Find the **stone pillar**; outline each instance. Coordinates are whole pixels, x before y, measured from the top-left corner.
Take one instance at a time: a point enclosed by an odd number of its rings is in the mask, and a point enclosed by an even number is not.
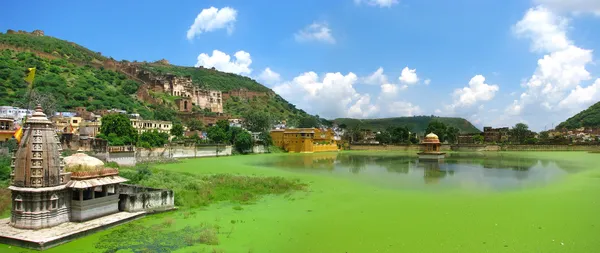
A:
[[[79,189],[79,201],[82,202],[83,200],[83,189]]]

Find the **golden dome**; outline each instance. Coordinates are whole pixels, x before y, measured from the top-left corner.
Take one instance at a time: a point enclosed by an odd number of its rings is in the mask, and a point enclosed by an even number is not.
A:
[[[104,167],[104,163],[100,160],[94,157],[92,157],[86,154],[80,149],[77,153],[70,156],[64,158],[63,160],[65,164],[66,170],[71,172],[84,171],[90,171],[99,170]]]
[[[422,142],[424,144],[428,144],[426,143],[433,144],[438,144],[440,143],[439,139],[437,135],[433,133],[428,133],[430,134],[427,134]]]

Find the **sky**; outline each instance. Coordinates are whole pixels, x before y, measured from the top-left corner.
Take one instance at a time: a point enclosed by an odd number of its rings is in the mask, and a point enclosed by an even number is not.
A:
[[[248,76],[267,86],[298,107],[312,114],[331,119],[340,117],[373,118],[424,115],[453,116],[466,118],[480,128],[484,126],[504,127],[524,122],[537,131],[549,129],[600,100],[600,67],[596,63],[595,53],[600,47],[600,0],[341,0],[269,1],[265,0],[125,1],[34,1],[5,2],[0,10],[0,30],[44,30],[45,34],[74,42],[119,60],[157,61],[163,58],[176,65],[214,67],[222,71]]]

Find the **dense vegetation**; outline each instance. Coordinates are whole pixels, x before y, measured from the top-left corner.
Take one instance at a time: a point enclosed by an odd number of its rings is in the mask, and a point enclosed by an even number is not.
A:
[[[560,123],[555,129],[562,129],[564,128],[569,129],[573,129],[582,127],[586,127],[599,128],[600,126],[600,102],[596,103],[587,109],[575,115],[568,119],[564,122]]]
[[[11,46],[17,48],[27,49],[46,53],[59,58],[63,58],[68,60],[82,62],[101,62],[107,60],[107,58],[102,56],[101,54],[90,50],[74,43],[47,36],[34,36],[27,34],[0,34],[0,44]]]
[[[138,88],[139,84],[126,78],[125,75],[110,70],[98,69],[88,66],[79,66],[62,59],[48,60],[27,52],[17,52],[7,49],[0,51],[0,100],[0,104],[26,107],[28,95],[27,84],[23,79],[27,72],[27,68],[36,67],[36,75],[33,84],[36,93],[55,103],[55,109],[59,111],[73,110],[80,106],[86,107],[88,111],[117,108],[138,113],[147,118],[153,118],[153,114],[146,106],[135,99],[134,95]]]
[[[450,127],[450,126],[458,129],[462,133],[477,133],[482,132],[474,126],[468,121],[462,118],[441,117],[429,116],[415,116],[413,117],[400,117],[394,118],[372,119],[363,119],[365,120],[346,118],[338,118],[333,121],[339,125],[343,124],[350,128],[355,126],[359,126],[364,129],[369,129],[373,131],[382,131],[391,126],[406,126],[411,132],[415,132],[420,134],[424,134],[430,122],[436,120]]]
[[[147,63],[140,66],[147,70],[159,74],[165,74],[170,73],[179,76],[191,76],[193,83],[201,87],[208,89],[220,90],[220,91],[225,92],[241,88],[245,88],[252,91],[270,92],[270,89],[247,77],[215,70],[203,68],[189,67],[171,65],[153,64]]]
[[[292,104],[283,99],[278,95],[266,97],[254,98],[249,101],[235,97],[230,98],[224,102],[224,111],[235,117],[242,117],[252,111],[268,113],[273,120],[286,120],[291,125],[296,126],[301,118],[306,117],[313,117],[302,110],[298,109]]]
[[[132,113],[138,113],[145,119],[177,121],[175,101],[176,97],[161,93],[150,92],[152,97],[160,101],[161,105],[151,105],[140,102],[134,96],[140,84],[121,73],[104,69],[100,67],[108,58],[74,43],[47,36],[37,36],[26,34],[0,34],[0,73],[0,104],[26,107],[27,86],[23,79],[27,72],[27,68],[37,67],[36,76],[34,83],[35,92],[45,96],[36,100],[45,99],[55,104],[54,109],[60,111],[68,111],[82,105],[90,111],[98,109],[122,109]],[[309,115],[274,93],[268,88],[247,77],[210,69],[159,64],[139,63],[142,67],[156,74],[164,74],[168,73],[180,76],[191,76],[194,83],[203,88],[220,90],[224,92],[242,88],[253,91],[270,93],[269,97],[247,101],[236,97],[223,102],[224,112],[235,117],[240,117],[250,110],[260,111],[270,114],[274,119],[295,122],[300,118]],[[215,113],[202,112],[208,117]],[[193,107],[194,111],[203,111],[199,108]]]

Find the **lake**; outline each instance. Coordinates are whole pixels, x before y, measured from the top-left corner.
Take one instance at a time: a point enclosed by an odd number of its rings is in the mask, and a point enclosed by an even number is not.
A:
[[[222,173],[253,176],[275,176],[298,180],[308,184],[307,190],[283,195],[266,196],[252,204],[240,206],[233,203],[223,202],[200,208],[182,207],[179,211],[150,216],[122,226],[106,230],[51,249],[46,252],[105,252],[117,248],[122,252],[162,252],[159,246],[164,244],[175,245],[175,252],[227,252],[322,253],[423,252],[600,252],[600,155],[581,152],[518,152],[452,153],[441,163],[420,162],[415,154],[399,152],[342,152],[338,153],[253,155],[182,160],[182,163],[157,165],[160,171],[180,172],[197,176]],[[218,228],[218,243],[212,245],[200,244],[186,245],[185,240],[207,226]],[[0,245],[0,252],[24,252],[24,249]]]

